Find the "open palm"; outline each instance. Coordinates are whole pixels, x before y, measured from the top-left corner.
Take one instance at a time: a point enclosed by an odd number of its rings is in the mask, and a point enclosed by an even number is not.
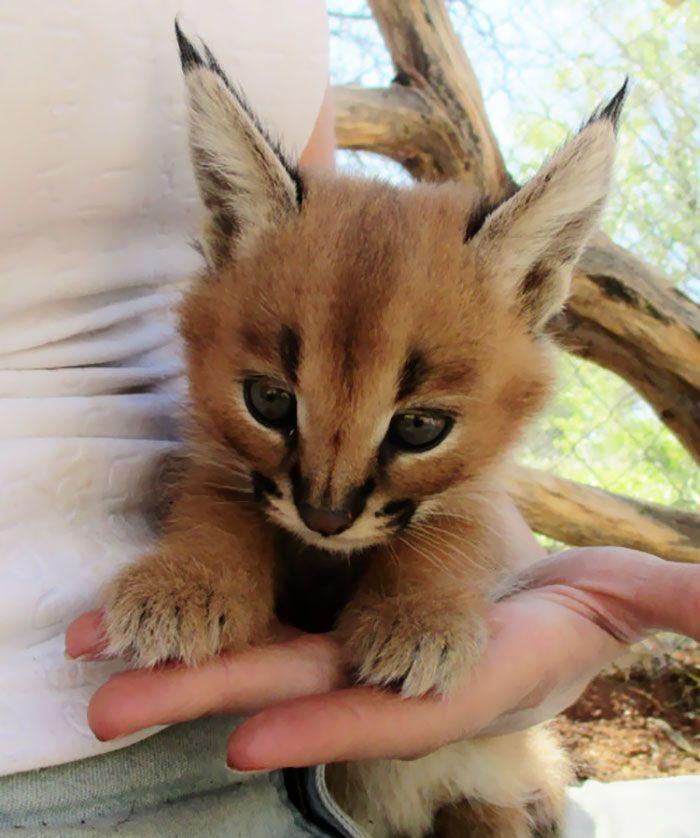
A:
[[[626,644],[654,629],[674,630],[700,639],[700,567],[667,562],[646,554],[620,548],[586,548],[569,550],[534,564],[521,579],[518,592],[493,606],[490,617],[492,633],[484,658],[448,698],[402,699],[392,693],[351,685],[343,667],[340,649],[333,635],[301,635],[281,626],[278,640],[237,654],[225,654],[195,669],[174,664],[153,670],[134,670],[115,675],[93,695],[88,712],[91,729],[101,739],[113,739],[151,726],[187,720],[219,711],[250,716],[230,737],[227,756],[230,766],[247,770],[309,765],[348,759],[384,757],[409,758],[425,754],[446,743],[475,735],[504,733],[548,719],[572,703],[601,668],[618,656]],[[65,638],[69,656],[100,657],[102,630],[100,612],[88,612],[73,622]]]

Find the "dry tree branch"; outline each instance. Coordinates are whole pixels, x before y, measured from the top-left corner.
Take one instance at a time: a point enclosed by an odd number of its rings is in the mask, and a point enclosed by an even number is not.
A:
[[[670,560],[700,563],[700,516],[684,511],[635,500],[571,481],[540,471],[515,465],[509,474],[508,487],[510,493],[531,528],[548,536],[571,545],[590,546],[617,544],[649,552]]]

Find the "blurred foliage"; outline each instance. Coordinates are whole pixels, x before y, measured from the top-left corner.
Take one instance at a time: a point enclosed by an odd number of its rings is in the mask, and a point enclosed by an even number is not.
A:
[[[690,509],[696,508],[700,497],[700,472],[684,448],[657,418],[649,406],[621,379],[596,365],[561,353],[558,387],[552,404],[539,421],[520,451],[520,461],[571,479],[649,501]]]
[[[454,22],[470,51],[487,100],[498,99],[507,85],[508,114],[504,113],[503,101],[495,114],[489,108],[508,166],[517,179],[524,179],[597,104],[609,97],[629,74],[632,88],[621,126],[616,189],[610,201],[603,227],[611,236],[671,278],[685,292],[700,299],[700,246],[697,235],[697,149],[699,105],[697,69],[700,56],[700,16],[697,5],[686,1],[672,8],[663,1],[622,3],[603,0],[573,4],[535,0],[521,6],[453,0],[450,4]],[[482,54],[477,62],[471,48],[475,34],[479,34]]]
[[[511,0],[447,0],[451,16],[479,78],[488,111],[508,166],[515,178],[523,181],[589,112],[618,88],[626,74],[632,78],[632,90],[622,123],[616,187],[602,226],[612,237],[670,278],[687,295],[699,298],[697,215],[697,130],[700,107],[697,76],[700,17],[692,1],[673,5],[662,2],[596,0],[575,4],[562,0],[533,0],[525,5]],[[579,481],[643,499],[684,508],[696,508],[700,499],[700,474],[689,455],[630,386],[604,369],[562,353],[560,382],[555,400],[520,451],[522,461]],[[334,83],[382,85],[391,82],[392,66],[374,20],[363,0],[331,0],[331,70]],[[340,152],[340,167],[405,183],[409,177],[395,164],[373,155]]]

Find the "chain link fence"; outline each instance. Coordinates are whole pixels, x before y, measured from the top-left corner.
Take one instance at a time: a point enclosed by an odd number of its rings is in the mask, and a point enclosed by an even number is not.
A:
[[[591,0],[578,4],[557,0],[518,3],[513,0],[447,0],[452,20],[479,78],[486,105],[509,170],[522,182],[599,102],[617,90],[626,74],[632,78],[632,91],[622,125],[616,189],[610,201],[603,227],[614,239],[662,272],[680,291],[697,300],[700,296],[699,255],[697,229],[697,117],[700,106],[697,91],[699,25],[691,2],[680,0]],[[700,474],[692,459],[645,402],[624,381],[596,365],[561,353],[558,394],[519,452],[521,461],[569,478],[638,498],[687,509],[696,509],[700,498]],[[331,71],[334,84],[387,85],[391,80],[393,67],[369,9],[363,0],[330,0]],[[397,164],[371,154],[340,152],[339,165],[343,169],[406,183],[411,179]]]

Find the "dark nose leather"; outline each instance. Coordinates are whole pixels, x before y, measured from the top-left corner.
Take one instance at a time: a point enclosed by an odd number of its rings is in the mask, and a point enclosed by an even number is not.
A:
[[[347,510],[337,510],[315,507],[305,502],[301,502],[298,506],[300,516],[306,525],[312,530],[319,533],[324,536],[336,535],[348,528],[351,523],[351,513]]]

